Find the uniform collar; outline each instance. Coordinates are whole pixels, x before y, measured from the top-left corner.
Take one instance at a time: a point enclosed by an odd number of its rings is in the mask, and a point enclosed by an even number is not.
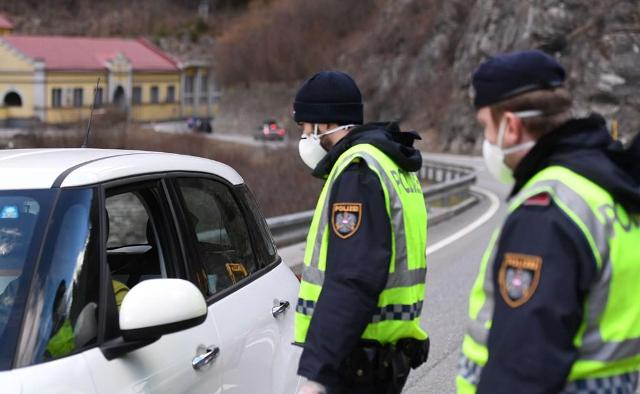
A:
[[[599,115],[593,114],[586,118],[570,120],[554,130],[541,137],[530,151],[522,159],[514,171],[515,183],[509,197],[512,197],[519,192],[526,183],[535,175],[543,169],[554,164],[559,157],[573,154],[577,151],[589,150],[594,151],[605,151],[613,142],[606,128],[605,120]]]
[[[630,149],[624,150],[621,144],[610,137],[604,119],[598,115],[593,115],[587,118],[570,120],[559,128],[540,138],[534,147],[522,160],[514,172],[515,184],[510,196],[517,194],[532,177],[545,168],[554,165],[561,166],[581,175],[597,184],[611,194],[615,200],[631,212],[640,212],[640,181],[629,163],[640,161],[640,149],[635,150]]]
[[[419,135],[413,131],[402,132],[396,122],[378,122],[374,123],[370,123],[351,129],[348,134],[335,144],[323,159],[317,165],[312,174],[316,177],[324,179],[328,176],[339,157],[349,149],[358,144],[369,144],[374,146],[383,152],[390,158],[401,168],[407,171],[418,171],[422,165],[422,157],[420,151],[414,148],[413,144],[416,139],[421,139]]]

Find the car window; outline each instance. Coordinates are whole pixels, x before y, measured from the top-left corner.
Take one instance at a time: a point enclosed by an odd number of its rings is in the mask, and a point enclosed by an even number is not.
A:
[[[274,240],[270,230],[260,208],[260,207],[250,190],[244,185],[237,188],[238,192],[242,194],[246,205],[253,218],[254,223],[253,227],[258,231],[254,233],[254,239],[256,243],[262,247],[264,255],[261,267],[269,264],[275,261],[277,256],[277,252]]]
[[[221,183],[210,179],[194,178],[182,178],[177,181],[178,188],[181,193],[184,203],[184,208],[188,230],[197,251],[197,256],[205,272],[207,279],[207,296],[212,295],[241,281],[257,270],[257,261],[252,247],[248,228],[245,219],[239,206],[228,187]]]
[[[107,231],[107,260],[110,270],[117,308],[119,307],[128,290],[143,280],[167,277],[167,272],[164,254],[157,237],[157,226],[158,220],[153,220],[151,207],[154,203],[155,197],[159,192],[157,186],[149,186],[126,191],[108,192],[106,200],[106,215],[108,220]]]
[[[59,358],[97,343],[97,312],[99,289],[99,220],[93,199],[94,192],[90,189],[62,191],[50,222],[48,233],[38,271],[34,278],[35,282],[31,287],[35,293],[31,295],[32,305],[26,309],[34,315],[25,317],[30,324],[24,326],[23,338],[29,338],[24,349],[19,353],[18,365],[25,366]]]
[[[109,222],[108,231],[107,248],[112,249],[126,246],[137,245],[148,245],[147,232],[147,225],[149,222],[149,217],[143,204],[137,195],[132,192],[128,192],[111,196],[106,199],[106,206]]]
[[[162,182],[158,180],[150,180],[138,181],[133,179],[127,184],[120,184],[106,188],[104,209],[106,238],[106,260],[109,271],[108,281],[111,292],[106,304],[105,340],[115,339],[121,335],[119,327],[119,310],[127,293],[140,282],[151,279],[181,277],[184,265],[176,231]]]

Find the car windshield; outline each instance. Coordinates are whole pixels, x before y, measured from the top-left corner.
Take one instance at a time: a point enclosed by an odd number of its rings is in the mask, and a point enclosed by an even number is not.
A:
[[[12,368],[31,365],[65,356],[84,346],[95,342],[95,333],[79,328],[79,321],[85,321],[96,313],[87,312],[85,318],[81,318],[81,312],[86,305],[97,301],[99,259],[96,255],[97,222],[92,189],[53,190],[0,192],[0,371]],[[84,324],[89,328],[96,325]]]
[[[18,333],[30,282],[30,278],[37,258],[37,252],[40,248],[43,232],[55,192],[51,190],[32,190],[28,191],[0,191],[0,371],[9,368],[12,361]]]

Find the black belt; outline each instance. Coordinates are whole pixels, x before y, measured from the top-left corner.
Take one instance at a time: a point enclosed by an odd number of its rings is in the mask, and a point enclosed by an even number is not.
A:
[[[376,341],[362,341],[342,363],[340,369],[343,378],[350,382],[357,384],[373,384],[379,382],[387,382],[391,380],[404,382],[409,373],[410,369],[415,369],[427,360],[429,349],[429,339],[421,340],[407,338],[399,340],[396,344],[387,344],[383,345]]]

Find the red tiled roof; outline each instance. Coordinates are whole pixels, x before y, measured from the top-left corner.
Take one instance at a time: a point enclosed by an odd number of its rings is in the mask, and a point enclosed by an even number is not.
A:
[[[1,14],[0,15],[0,28],[7,29],[13,29],[14,25],[13,24],[5,15]]]
[[[101,70],[106,67],[106,62],[114,58],[121,52],[130,61],[134,70],[141,71],[174,71],[178,69],[176,62],[163,52],[144,39],[96,38],[49,36],[26,36],[9,35],[0,38],[30,58],[44,61],[46,70],[76,70],[80,71]]]

